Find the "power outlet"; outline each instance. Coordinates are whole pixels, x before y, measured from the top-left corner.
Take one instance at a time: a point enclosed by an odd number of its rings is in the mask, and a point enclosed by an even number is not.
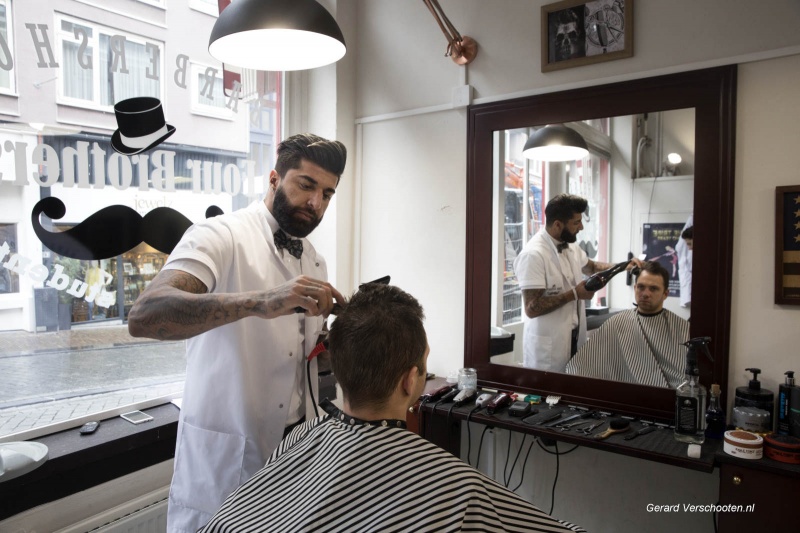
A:
[[[470,105],[472,101],[473,89],[471,85],[463,85],[453,89],[453,108],[462,108]]]

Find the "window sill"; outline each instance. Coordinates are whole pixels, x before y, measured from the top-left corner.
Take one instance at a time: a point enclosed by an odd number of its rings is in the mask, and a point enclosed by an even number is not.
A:
[[[76,428],[34,439],[48,446],[49,458],[43,465],[27,474],[0,484],[0,499],[3,503],[0,516],[2,520],[34,507],[57,500],[119,477],[170,459],[174,457],[179,409],[173,404],[169,403],[144,411],[154,417],[153,421],[138,425],[134,425],[118,417],[103,421],[97,431],[91,435],[81,436]]]

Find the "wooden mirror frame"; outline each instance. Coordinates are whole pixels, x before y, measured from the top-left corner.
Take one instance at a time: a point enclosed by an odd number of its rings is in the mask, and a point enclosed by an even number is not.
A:
[[[544,395],[557,394],[566,402],[587,405],[614,412],[664,420],[674,419],[674,390],[541,371],[514,366],[491,363],[489,358],[492,254],[493,132],[548,124],[688,108],[695,109],[695,142],[693,292],[690,326],[691,337],[710,336],[713,363],[701,358],[701,383],[719,383],[725,396],[727,388],[732,271],[736,89],[737,66],[732,65],[470,106],[468,111],[465,336],[465,366],[477,369],[480,386]]]

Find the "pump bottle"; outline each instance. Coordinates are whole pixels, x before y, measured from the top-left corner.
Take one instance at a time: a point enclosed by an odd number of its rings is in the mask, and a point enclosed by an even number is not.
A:
[[[676,440],[692,444],[701,444],[705,441],[706,411],[706,390],[699,380],[699,368],[697,358],[698,350],[708,351],[707,345],[710,341],[710,337],[696,337],[684,343],[687,347],[685,374],[685,380],[676,388],[675,415],[675,426],[674,435]]]

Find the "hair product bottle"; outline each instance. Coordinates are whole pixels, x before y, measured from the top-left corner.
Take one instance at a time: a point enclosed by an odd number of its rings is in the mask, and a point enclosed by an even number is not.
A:
[[[711,384],[709,404],[705,414],[706,420],[706,425],[705,434],[707,438],[723,439],[726,428],[725,414],[720,404],[720,396],[721,392],[719,384]]]
[[[699,382],[699,372],[697,350],[708,351],[707,345],[710,341],[710,337],[696,337],[683,344],[688,347],[686,356],[685,379],[676,389],[675,413],[675,426],[674,435],[676,440],[692,444],[702,444],[705,439],[706,388]]]
[[[776,431],[779,435],[790,435],[790,406],[792,389],[795,388],[794,371],[787,371],[785,374],[785,383],[779,386]]]

